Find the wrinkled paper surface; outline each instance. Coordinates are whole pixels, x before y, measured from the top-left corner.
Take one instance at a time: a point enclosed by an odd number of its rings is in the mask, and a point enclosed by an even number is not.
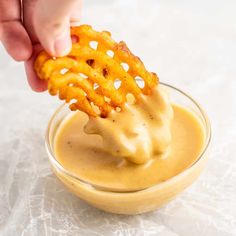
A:
[[[106,29],[114,32],[113,37],[118,40],[124,39],[133,51],[142,58],[148,68],[158,73],[161,80],[172,84],[189,93],[202,104],[209,116],[212,123],[213,134],[210,159],[207,168],[198,180],[189,188],[170,203],[157,211],[135,216],[124,216],[105,213],[88,205],[70,193],[57,179],[52,173],[44,146],[44,134],[49,118],[61,102],[57,99],[46,94],[39,94],[31,92],[27,85],[22,63],[13,62],[7,55],[1,46],[0,51],[0,158],[0,235],[7,236],[31,236],[46,235],[50,236],[101,235],[128,235],[197,236],[201,235],[214,236],[236,236],[236,116],[236,44],[235,1],[197,1],[125,1],[120,0],[104,1],[86,1],[84,8],[83,22],[91,24],[97,29]]]

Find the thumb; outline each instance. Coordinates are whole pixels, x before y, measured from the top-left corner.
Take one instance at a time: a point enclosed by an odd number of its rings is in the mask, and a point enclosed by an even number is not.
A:
[[[72,44],[70,34],[70,16],[72,12],[74,6],[76,6],[77,0],[38,0],[35,6],[35,10],[33,20],[33,25],[37,36],[41,44],[47,52],[54,56],[63,56],[69,53]]]

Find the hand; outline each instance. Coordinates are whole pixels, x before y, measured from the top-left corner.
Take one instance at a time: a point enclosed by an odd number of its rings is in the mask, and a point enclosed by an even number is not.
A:
[[[71,47],[70,26],[78,24],[80,19],[82,0],[4,0],[0,0],[0,39],[8,53],[17,61],[25,61],[25,67],[28,81],[32,89],[39,92],[45,90],[47,86],[46,82],[38,79],[34,71],[33,66],[35,58],[40,51],[44,48],[47,52],[53,56],[63,56],[70,52]]]

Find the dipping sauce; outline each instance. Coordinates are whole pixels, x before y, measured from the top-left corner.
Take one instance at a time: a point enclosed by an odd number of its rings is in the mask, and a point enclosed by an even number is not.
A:
[[[59,163],[67,170],[78,178],[91,184],[97,186],[115,191],[122,191],[126,192],[144,189],[166,180],[178,174],[193,164],[197,159],[202,150],[205,140],[205,133],[199,118],[191,111],[187,108],[172,103],[171,105],[164,91],[157,89],[153,96],[149,96],[144,99],[141,104],[129,105],[120,113],[113,114],[108,118],[93,118],[89,120],[86,114],[78,111],[71,114],[60,124],[54,139],[54,149],[55,155]],[[115,150],[119,150],[119,155],[114,154]]]

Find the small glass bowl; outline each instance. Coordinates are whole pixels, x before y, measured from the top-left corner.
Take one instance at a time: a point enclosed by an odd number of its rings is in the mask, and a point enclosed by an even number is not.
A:
[[[209,147],[211,136],[211,129],[209,121],[206,114],[196,101],[193,100],[190,96],[178,89],[168,84],[161,83],[160,86],[164,88],[168,92],[172,102],[187,108],[191,110],[199,119],[205,131],[205,142],[202,151],[196,161],[189,167],[177,175],[163,182],[157,184],[146,189],[132,192],[115,192],[86,182],[75,176],[67,170],[58,162],[56,157],[54,154],[54,138],[60,124],[71,112],[66,104],[59,107],[52,117],[49,123],[46,134],[46,147],[50,162],[53,170],[56,175],[61,181],[72,192],[85,201],[94,206],[105,211],[120,214],[127,214],[129,215],[138,214],[154,210],[160,207],[175,197],[179,193],[183,191],[187,187],[192,184],[195,179],[200,175],[207,161]]]

